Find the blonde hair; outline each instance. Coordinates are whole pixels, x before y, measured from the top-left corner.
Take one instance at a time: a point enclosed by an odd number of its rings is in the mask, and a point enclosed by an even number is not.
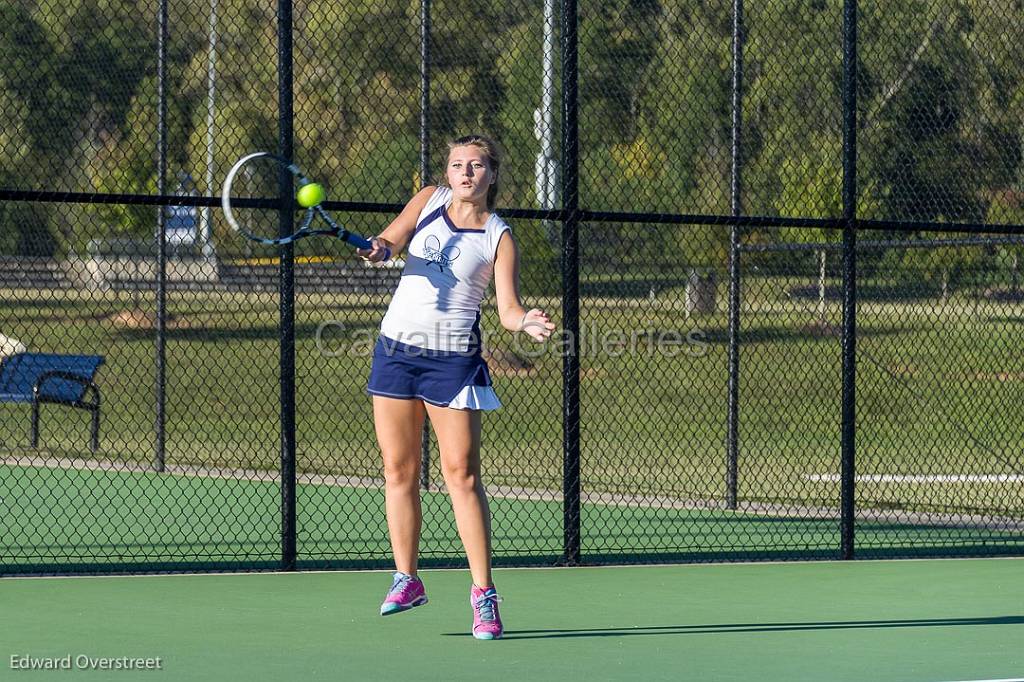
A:
[[[494,175],[494,182],[489,186],[486,198],[488,211],[493,211],[496,204],[496,199],[499,188],[498,174],[500,169],[502,152],[497,142],[490,138],[479,134],[471,134],[448,141],[449,153],[454,147],[467,146],[475,146],[482,150]]]

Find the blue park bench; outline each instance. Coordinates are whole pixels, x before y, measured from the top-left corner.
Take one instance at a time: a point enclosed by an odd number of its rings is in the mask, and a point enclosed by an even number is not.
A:
[[[94,452],[98,449],[100,393],[93,380],[97,370],[104,361],[103,356],[35,353],[19,353],[7,357],[0,361],[0,402],[30,403],[32,407],[31,428],[31,447],[38,447],[40,404],[53,403],[86,410],[91,413],[91,430],[90,449]]]

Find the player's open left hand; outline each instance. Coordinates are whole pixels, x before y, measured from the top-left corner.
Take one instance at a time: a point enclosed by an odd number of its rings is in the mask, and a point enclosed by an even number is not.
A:
[[[537,308],[532,308],[524,315],[520,330],[527,334],[534,340],[538,342],[546,341],[550,337],[556,326],[544,311]]]

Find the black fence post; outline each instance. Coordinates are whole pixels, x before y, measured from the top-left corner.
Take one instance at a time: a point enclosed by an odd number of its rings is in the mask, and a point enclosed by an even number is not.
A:
[[[733,510],[737,509],[738,481],[739,373],[740,369],[739,339],[740,329],[740,288],[741,284],[740,261],[740,247],[741,227],[734,222],[730,231],[730,256],[729,260],[730,276],[729,303],[728,400],[726,490],[726,508]],[[743,0],[733,0],[733,51],[731,176],[731,216],[740,216],[742,212],[741,195],[741,164],[743,20]]]
[[[431,5],[430,0],[420,0],[420,176],[419,189],[429,184],[430,170],[430,96],[431,26],[430,19]],[[431,480],[430,467],[431,442],[429,422],[425,418],[421,438],[421,461],[420,484],[422,489],[429,490]]]
[[[854,559],[855,527],[855,425],[856,345],[856,239],[857,213],[856,209],[857,187],[856,183],[857,63],[857,0],[845,0],[843,20],[843,188],[843,309],[842,332],[842,403],[841,446],[841,555],[843,559]]]
[[[563,359],[563,493],[564,564],[579,564],[581,549],[580,521],[581,513],[580,484],[579,284],[578,231],[579,226],[578,167],[578,115],[577,60],[578,56],[577,5],[576,0],[562,0],[562,110],[563,114],[562,143],[563,250],[561,255],[563,331],[569,341]]]
[[[281,247],[279,265],[280,362],[281,458],[282,570],[294,570],[296,566],[296,462],[295,387],[294,287],[294,254],[291,244]],[[279,154],[290,161],[294,154],[293,141],[292,0],[278,0],[279,143]],[[292,178],[286,170],[282,170],[280,184],[279,232],[283,236],[293,233],[293,198],[291,188]]]

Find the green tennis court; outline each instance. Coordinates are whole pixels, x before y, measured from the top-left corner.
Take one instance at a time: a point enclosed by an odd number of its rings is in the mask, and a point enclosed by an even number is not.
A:
[[[0,580],[2,677],[40,679],[152,677],[152,679],[479,679],[483,676],[537,680],[589,679],[756,680],[862,680],[912,682],[1015,679],[1024,675],[1024,559],[973,559],[772,564],[738,564],[498,570],[496,574],[507,631],[506,640],[482,643],[469,637],[468,574],[460,570],[423,572],[431,603],[408,613],[382,619],[376,612],[390,577],[380,572],[188,575],[72,578],[13,578]],[[89,671],[99,659],[159,658],[160,669],[145,671]],[[70,660],[72,672],[12,669],[48,658]]]

